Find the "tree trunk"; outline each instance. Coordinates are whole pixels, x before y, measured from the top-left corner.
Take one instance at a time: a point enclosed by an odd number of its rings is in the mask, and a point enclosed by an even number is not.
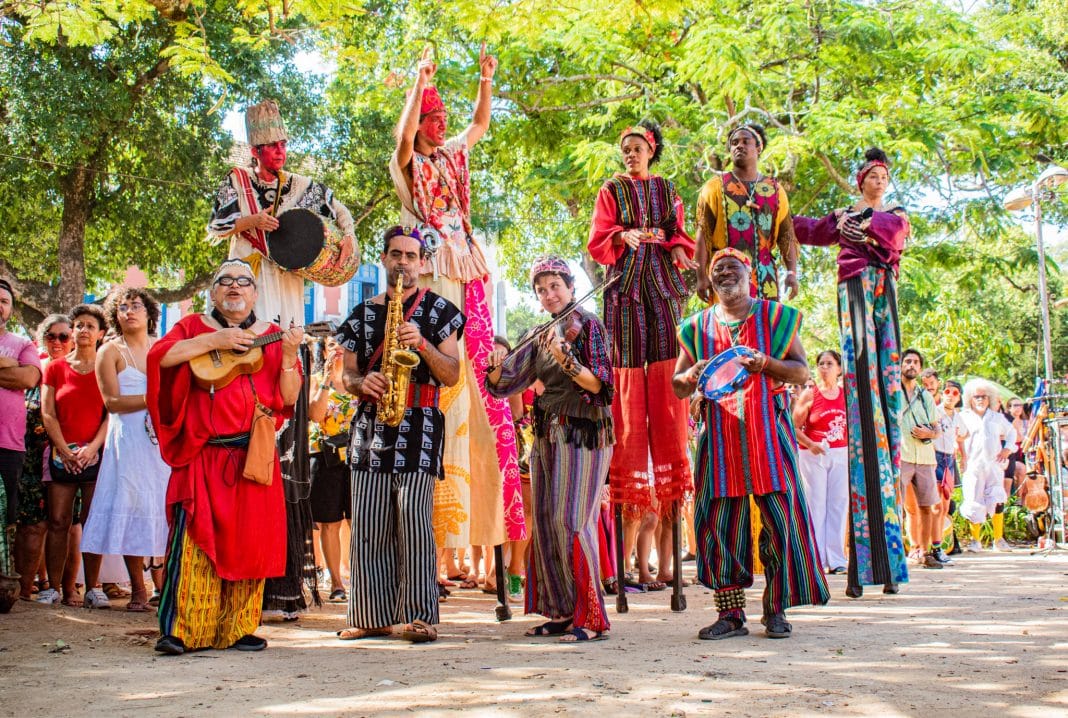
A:
[[[58,260],[60,280],[55,292],[53,306],[38,308],[44,311],[68,311],[83,300],[86,284],[84,240],[86,227],[91,217],[93,202],[92,193],[93,172],[90,167],[80,164],[59,182],[63,192],[63,209],[58,244]]]

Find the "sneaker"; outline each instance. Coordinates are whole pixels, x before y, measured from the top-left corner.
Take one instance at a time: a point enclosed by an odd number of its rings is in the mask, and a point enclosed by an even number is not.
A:
[[[110,609],[110,602],[106,594],[101,589],[93,588],[87,591],[83,599],[83,607],[89,609]]]
[[[966,552],[975,553],[979,553],[983,551],[982,544],[977,540],[972,540],[966,545],[965,550]]]
[[[953,565],[954,562],[946,553],[940,546],[933,553],[938,561],[944,565]]]
[[[1007,542],[1003,537],[995,541],[992,548],[997,551],[1002,552],[1012,552],[1013,550],[1011,546]]]
[[[922,563],[924,557],[924,553],[923,549],[919,547],[915,547],[909,552],[908,557],[909,558]]]
[[[54,589],[49,588],[40,591],[35,601],[38,603],[50,605],[58,604],[60,601],[60,595],[58,591]]]
[[[924,555],[924,556],[920,563],[920,566],[929,569],[942,569],[943,565],[932,552]]]

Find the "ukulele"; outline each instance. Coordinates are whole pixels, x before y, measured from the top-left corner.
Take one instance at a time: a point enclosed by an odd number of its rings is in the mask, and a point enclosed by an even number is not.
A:
[[[196,384],[205,390],[217,390],[226,386],[239,376],[258,372],[263,366],[263,347],[282,340],[285,332],[279,331],[271,332],[258,336],[249,331],[255,338],[250,347],[243,351],[230,349],[220,350],[212,350],[188,361]],[[336,333],[336,326],[331,322],[313,322],[303,328],[306,334],[313,336],[331,336]]]

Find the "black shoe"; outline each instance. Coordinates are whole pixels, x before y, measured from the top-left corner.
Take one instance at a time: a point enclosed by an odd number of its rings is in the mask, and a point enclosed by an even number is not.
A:
[[[251,634],[248,634],[239,639],[229,647],[241,651],[259,651],[267,648],[267,642],[266,640]]]
[[[958,541],[954,540],[953,546],[948,553],[949,556],[958,555],[962,553],[962,550]]]
[[[891,581],[884,584],[883,591],[884,594],[899,594],[899,585],[895,582]]]
[[[860,598],[863,594],[863,587],[858,585],[849,585],[845,592],[846,596],[852,598]]]
[[[832,575],[847,574],[847,569],[842,566],[836,566],[828,570],[828,574]]]
[[[167,635],[160,638],[155,645],[154,649],[158,652],[168,655],[181,655],[187,650],[182,640],[174,636]]]
[[[696,557],[694,553],[688,552],[682,556],[681,559],[682,562],[692,562],[696,561]]]
[[[778,639],[791,637],[792,631],[792,626],[786,619],[785,612],[778,612],[768,616],[764,616],[761,622],[765,624],[765,634],[770,638]]]

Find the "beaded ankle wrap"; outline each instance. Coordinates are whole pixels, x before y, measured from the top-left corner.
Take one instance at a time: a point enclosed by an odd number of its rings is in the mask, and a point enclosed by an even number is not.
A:
[[[716,591],[714,597],[715,606],[719,612],[738,609],[744,609],[746,602],[744,589],[740,588],[729,589]]]

